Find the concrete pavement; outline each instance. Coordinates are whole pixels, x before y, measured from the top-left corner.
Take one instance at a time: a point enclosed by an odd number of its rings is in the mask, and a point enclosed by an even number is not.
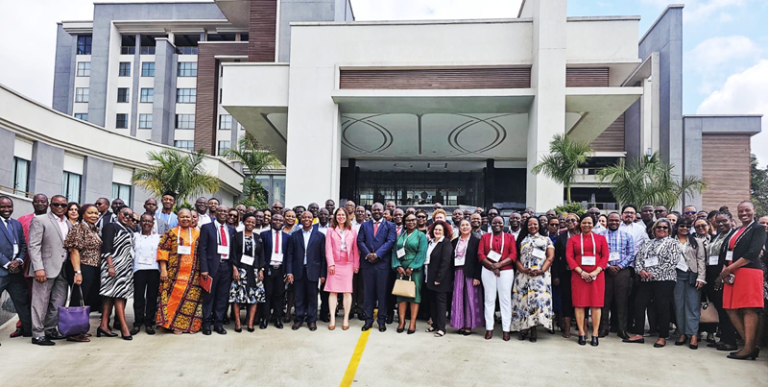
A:
[[[142,331],[130,342],[118,338],[95,338],[98,316],[93,313],[91,321],[92,343],[59,342],[53,347],[33,346],[28,338],[9,339],[15,319],[0,328],[0,355],[4,360],[0,378],[2,386],[169,386],[241,386],[250,385],[283,386],[336,386],[341,383],[361,334],[361,321],[353,320],[350,330],[342,331],[340,319],[335,331],[327,331],[327,324],[320,323],[316,332],[310,332],[305,326],[293,332],[288,323],[281,331],[271,325],[265,330],[236,333],[231,323],[225,336],[158,334],[149,337]],[[427,324],[420,321],[415,335],[397,334],[394,324],[383,334],[373,327],[352,384],[356,386],[563,386],[579,385],[598,386],[768,386],[768,352],[756,361],[736,361],[725,358],[726,354],[703,346],[696,351],[670,343],[663,349],[654,349],[650,340],[644,345],[622,343],[615,336],[602,340],[598,348],[578,346],[574,335],[568,340],[557,335],[541,334],[537,343],[519,342],[514,335],[510,342],[504,342],[498,329],[493,340],[485,341],[479,332],[468,337],[457,335],[453,329],[442,339],[423,332]]]

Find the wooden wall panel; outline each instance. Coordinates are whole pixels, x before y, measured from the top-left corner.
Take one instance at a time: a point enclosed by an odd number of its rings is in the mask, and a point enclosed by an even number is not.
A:
[[[195,111],[195,130],[194,145],[196,150],[202,149],[212,156],[216,154],[217,107],[218,99],[219,61],[214,58],[218,55],[247,55],[249,48],[249,42],[207,42],[199,44],[198,57],[197,88],[197,101]]]
[[[726,204],[734,215],[739,201],[750,199],[750,177],[751,159],[750,136],[730,134],[726,135],[712,134],[702,134],[702,171],[703,179],[707,184],[707,188],[702,195],[702,209],[707,211],[716,210]]]
[[[625,115],[623,114],[600,134],[590,145],[595,151],[612,152],[621,152],[625,151]]]
[[[249,33],[248,54],[250,62],[275,62],[276,39],[277,19],[277,0],[250,0],[250,16],[248,29]]]
[[[566,68],[566,87],[609,87],[609,68],[605,67],[600,68]]]
[[[345,69],[340,71],[340,89],[488,89],[511,88],[529,88],[531,84],[531,68],[509,67],[507,68],[453,68],[431,69],[387,69],[377,70]]]

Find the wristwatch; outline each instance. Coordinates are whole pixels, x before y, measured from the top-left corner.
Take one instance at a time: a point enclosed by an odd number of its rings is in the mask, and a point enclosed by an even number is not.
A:
[[[82,274],[82,271],[78,270],[75,270],[74,273],[77,274]]]

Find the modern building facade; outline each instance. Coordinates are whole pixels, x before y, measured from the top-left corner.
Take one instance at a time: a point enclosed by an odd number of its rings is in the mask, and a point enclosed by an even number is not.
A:
[[[355,22],[349,0],[218,0],[212,3],[96,4],[93,22],[63,22],[59,25],[53,108],[120,133],[155,142],[219,154],[246,132],[270,148],[286,167],[284,174],[260,176],[272,199],[291,205],[331,198],[368,204],[391,199],[403,204],[495,205],[508,208],[531,206],[541,211],[563,203],[563,187],[543,175],[532,175],[529,170],[548,152],[551,139],[559,133],[591,144],[596,153],[573,188],[574,199],[609,209],[616,205],[608,189],[597,184],[596,171],[619,160],[657,152],[680,174],[703,177],[710,189],[684,202],[708,208],[735,203],[749,196],[749,137],[761,131],[759,116],[682,116],[682,6],[670,6],[638,42],[638,17],[567,17],[567,0],[525,0],[516,19],[388,22]],[[715,147],[726,146],[731,157],[724,160],[704,157]]]

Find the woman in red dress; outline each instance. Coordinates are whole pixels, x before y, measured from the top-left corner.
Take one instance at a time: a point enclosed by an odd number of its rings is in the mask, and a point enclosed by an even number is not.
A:
[[[566,260],[572,272],[571,277],[572,298],[579,334],[578,345],[586,345],[585,320],[585,308],[591,308],[593,327],[591,346],[598,346],[598,337],[599,323],[601,316],[601,309],[604,304],[605,284],[604,271],[607,265],[609,256],[609,250],[606,239],[601,235],[591,233],[595,223],[594,219],[590,214],[585,214],[580,217],[579,226],[582,234],[569,238],[566,250]]]

